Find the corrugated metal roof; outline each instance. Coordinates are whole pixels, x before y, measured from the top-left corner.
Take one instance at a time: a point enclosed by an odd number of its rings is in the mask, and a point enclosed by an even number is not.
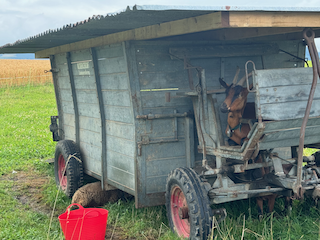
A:
[[[143,6],[139,6],[135,5],[134,7],[127,7],[124,11],[108,14],[104,16],[100,15],[91,17],[83,21],[72,24],[66,25],[58,29],[47,31],[32,37],[20,40],[12,44],[8,44],[0,47],[0,53],[33,53],[42,50],[75,42],[123,31],[171,21],[198,16],[218,11],[286,11],[309,12],[320,12],[320,8],[278,8],[274,7],[262,8],[249,7],[221,6],[222,7],[209,6],[205,7],[201,6],[153,6],[149,5]]]

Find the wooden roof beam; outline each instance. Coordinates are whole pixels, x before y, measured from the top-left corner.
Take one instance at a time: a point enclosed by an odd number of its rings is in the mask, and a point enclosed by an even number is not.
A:
[[[79,50],[94,47],[132,40],[145,40],[172,36],[204,31],[228,27],[228,12],[217,12],[195,17],[178,20],[139,28],[130,30],[107,35],[73,43],[68,44],[39,51],[35,53],[36,58],[41,58],[48,57],[55,54]]]

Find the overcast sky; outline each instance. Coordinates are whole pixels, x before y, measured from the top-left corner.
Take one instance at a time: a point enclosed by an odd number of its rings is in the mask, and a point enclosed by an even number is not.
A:
[[[238,0],[225,0],[220,1],[212,0],[85,0],[32,0],[0,0],[0,46],[36,35],[50,29],[54,29],[59,28],[66,24],[73,23],[84,20],[94,15],[105,15],[108,13],[117,12],[126,8],[126,6],[143,5],[158,5],[213,6],[223,6],[227,5],[231,6],[262,7],[316,7],[320,8],[320,0],[270,0],[266,1]],[[319,44],[317,44],[319,49]]]

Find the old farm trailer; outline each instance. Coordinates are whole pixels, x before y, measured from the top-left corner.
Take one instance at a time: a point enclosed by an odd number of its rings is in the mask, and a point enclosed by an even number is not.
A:
[[[312,28],[316,37],[320,35],[320,9],[242,9],[238,7],[176,8],[161,6],[136,6],[116,15],[99,16],[2,47],[0,53],[35,52],[37,58],[50,58],[58,111],[58,115],[51,118],[51,129],[54,141],[58,141],[55,159],[56,176],[66,193],[71,196],[82,183],[83,172],[100,180],[104,189],[108,184],[135,196],[136,208],[166,204],[170,224],[173,230],[181,236],[193,239],[206,239],[210,231],[213,214],[219,214],[219,210],[211,210],[210,206],[233,201],[272,194],[301,197],[306,193],[319,198],[320,160],[310,157],[304,167],[298,155],[297,147],[313,78],[312,68],[304,68],[306,46],[303,34],[304,28]],[[236,146],[228,145],[228,137],[225,133],[228,115],[219,109],[226,97],[225,90],[220,86],[219,78],[230,84],[240,68],[240,77],[245,76],[245,68],[252,77],[245,80],[250,91],[247,101],[255,110],[251,119],[241,119],[250,123],[250,130],[244,142]],[[305,130],[304,147],[320,147],[320,94],[316,91]],[[69,160],[65,176],[60,172]],[[262,156],[262,162],[254,161],[258,155]],[[266,169],[268,173],[261,174],[261,168]]]

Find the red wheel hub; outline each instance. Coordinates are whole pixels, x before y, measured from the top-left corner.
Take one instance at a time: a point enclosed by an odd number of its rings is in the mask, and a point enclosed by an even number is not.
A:
[[[65,168],[66,167],[65,162],[65,160],[62,154],[60,154],[58,160],[58,172],[59,180],[62,190],[65,190],[67,186],[67,176]]]
[[[190,224],[188,212],[188,207],[186,199],[181,189],[177,186],[176,186],[172,188],[171,193],[171,200],[170,204],[171,210],[172,220],[175,227],[175,229],[177,233],[180,237],[189,238],[190,232]]]

